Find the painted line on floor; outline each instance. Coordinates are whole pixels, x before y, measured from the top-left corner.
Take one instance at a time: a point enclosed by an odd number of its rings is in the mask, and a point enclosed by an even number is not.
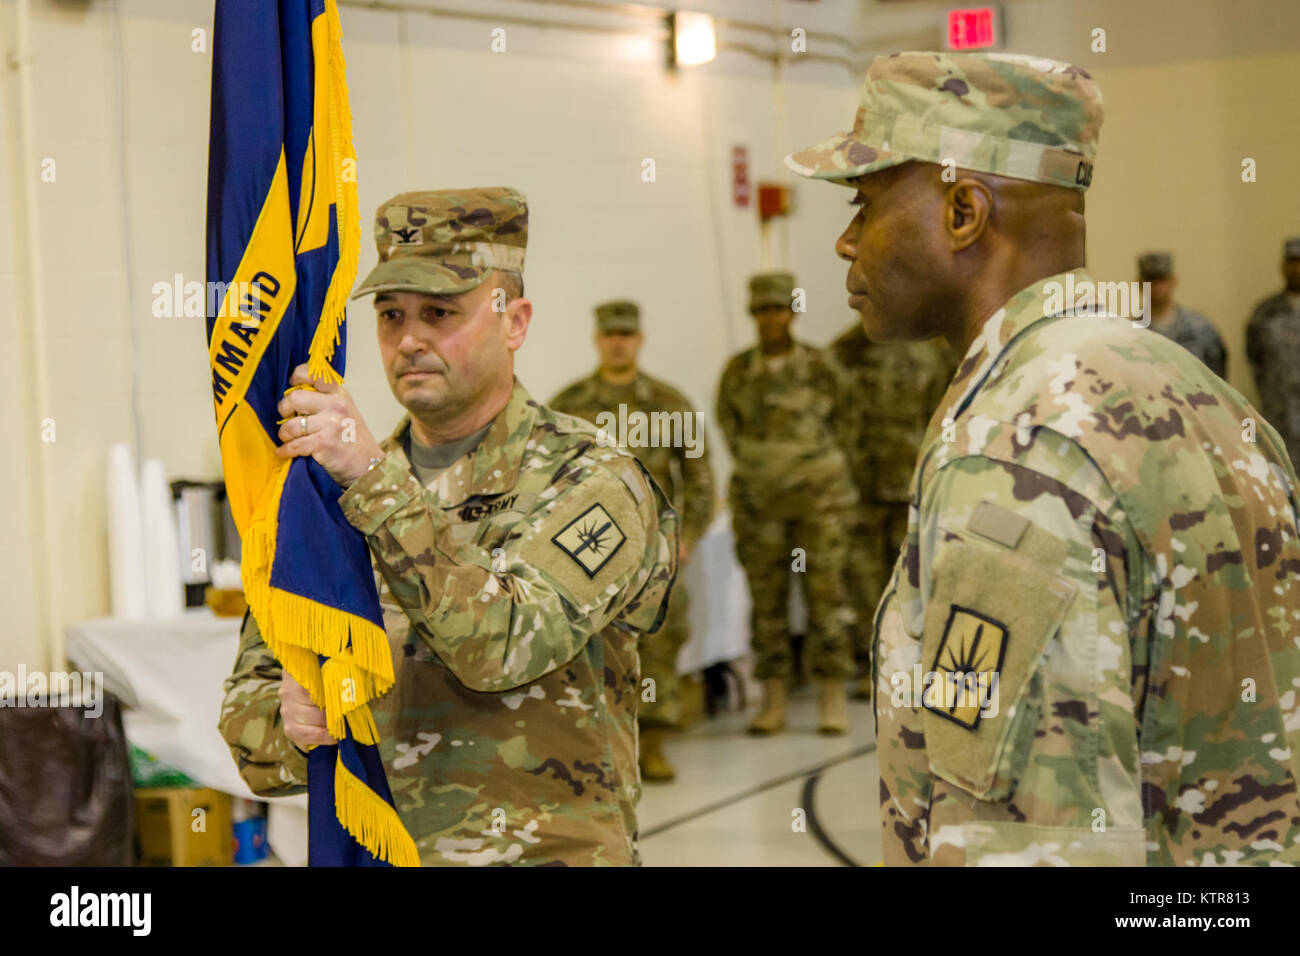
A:
[[[778,786],[814,775],[818,775],[828,768],[871,753],[876,750],[876,744],[873,742],[817,765],[788,773],[756,785],[735,795],[716,801],[647,829],[639,834],[638,840],[641,841],[730,806]]]
[[[800,803],[806,808],[808,826],[812,835],[825,851],[843,865],[851,867],[858,867],[862,865],[854,860],[833,841],[822,826],[815,810],[815,792],[822,775],[820,771],[806,778]]]

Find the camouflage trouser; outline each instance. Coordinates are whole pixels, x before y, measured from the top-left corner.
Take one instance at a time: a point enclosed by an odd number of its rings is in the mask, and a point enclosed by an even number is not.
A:
[[[676,667],[678,652],[688,638],[687,612],[688,596],[679,578],[672,590],[666,617],[659,631],[640,639],[638,648],[641,666],[641,698],[639,702],[638,721],[642,727],[674,727],[679,724],[681,713],[679,682]],[[646,701],[646,677],[654,681],[654,701]]]
[[[908,503],[881,503],[871,502],[860,505],[855,514],[855,524],[847,569],[850,600],[857,613],[853,644],[856,661],[864,665],[869,659],[875,611],[906,537],[908,512]]]
[[[815,677],[848,678],[853,672],[852,637],[855,616],[846,591],[846,567],[852,530],[850,513],[836,511],[779,519],[736,509],[733,503],[732,519],[737,557],[747,576],[752,603],[751,644],[755,657],[755,676],[760,679],[791,676],[792,658],[788,629],[790,574],[796,560],[794,549],[803,549],[806,565],[800,577],[810,616],[805,654]]]

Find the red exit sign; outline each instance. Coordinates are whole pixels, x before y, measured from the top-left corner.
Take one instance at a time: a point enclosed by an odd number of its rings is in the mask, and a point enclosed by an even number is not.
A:
[[[952,10],[948,11],[947,32],[947,45],[950,50],[975,50],[995,47],[999,41],[997,26],[997,10],[992,7]]]

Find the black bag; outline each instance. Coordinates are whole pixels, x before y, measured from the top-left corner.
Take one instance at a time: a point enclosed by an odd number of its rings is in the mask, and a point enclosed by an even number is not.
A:
[[[133,792],[127,745],[117,698],[104,691],[102,715],[89,718],[82,707],[0,707],[0,865],[129,866],[135,861],[132,828]]]

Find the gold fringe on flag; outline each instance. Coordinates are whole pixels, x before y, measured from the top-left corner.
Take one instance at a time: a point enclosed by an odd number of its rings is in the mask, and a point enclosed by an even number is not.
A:
[[[353,141],[352,119],[345,79],[346,65],[342,45],[342,32],[335,0],[326,0],[328,42],[327,85],[330,123],[329,135],[334,174],[336,215],[339,235],[339,253],[337,265],[326,293],[320,319],[309,350],[309,372],[314,378],[338,384],[343,380],[330,363],[340,339],[339,331],[346,315],[346,303],[356,278],[361,236],[356,175],[356,157]]]
[[[277,515],[290,462],[284,462],[269,485],[262,503],[245,531],[242,576],[247,599],[270,650],[310,694],[314,704],[326,712],[332,734],[341,738],[344,714],[362,707],[388,691],[394,683],[391,655],[385,629],[363,618],[269,585],[277,544]],[[330,672],[335,675],[333,688],[324,676],[317,654],[337,662]],[[352,677],[353,683],[344,695],[340,678]]]
[[[352,835],[376,856],[395,866],[419,867],[420,863],[417,848],[403,827],[394,808],[380,799],[339,760],[335,775],[335,798],[339,819]]]

